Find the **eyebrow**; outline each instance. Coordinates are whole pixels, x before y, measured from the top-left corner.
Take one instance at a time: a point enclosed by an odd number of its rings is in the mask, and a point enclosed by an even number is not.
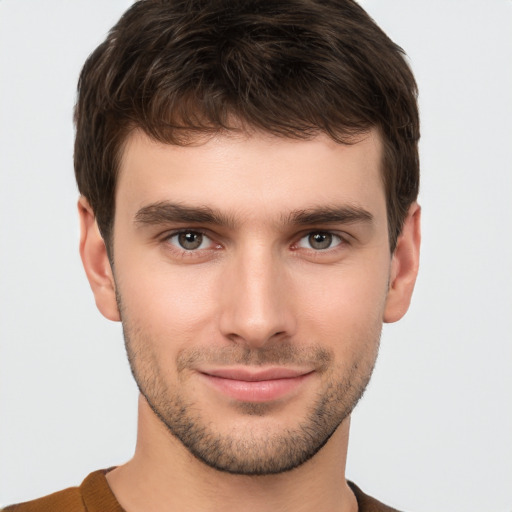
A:
[[[182,204],[162,201],[145,206],[138,210],[135,216],[135,220],[136,224],[149,225],[155,225],[169,223],[196,223],[220,225],[228,227],[234,227],[234,222],[232,218],[220,212],[205,206],[187,206]]]
[[[371,223],[373,220],[373,215],[367,210],[359,206],[353,205],[344,205],[342,206],[324,206],[320,207],[294,211],[290,213],[287,220],[291,224],[301,225],[318,224],[326,224],[339,223],[343,224],[364,223]]]
[[[143,225],[156,225],[168,223],[185,223],[218,225],[233,228],[236,223],[234,217],[223,213],[206,206],[189,206],[178,203],[174,203],[167,201],[160,201],[140,208],[135,215],[135,223]],[[302,225],[329,224],[339,223],[344,224],[351,224],[361,222],[370,224],[373,220],[373,216],[368,210],[356,205],[345,205],[341,206],[323,206],[293,211],[282,217],[283,224]]]

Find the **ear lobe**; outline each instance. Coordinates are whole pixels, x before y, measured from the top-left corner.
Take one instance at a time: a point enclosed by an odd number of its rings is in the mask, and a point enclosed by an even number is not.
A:
[[[80,221],[80,254],[87,277],[94,295],[96,304],[100,312],[108,319],[114,321],[120,321],[120,316],[117,305],[115,287],[115,283],[105,244],[97,225],[94,213],[87,200],[82,196],[78,202],[78,209]]]
[[[391,323],[397,321],[403,317],[408,310],[418,271],[421,236],[421,228],[420,224],[421,214],[420,206],[416,203],[412,203],[404,223],[402,231],[397,241],[397,245],[393,254],[391,264],[389,288],[383,320],[387,323]]]

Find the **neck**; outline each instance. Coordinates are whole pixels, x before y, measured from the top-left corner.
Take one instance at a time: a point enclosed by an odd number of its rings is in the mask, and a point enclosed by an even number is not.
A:
[[[120,505],[129,512],[184,510],[192,512],[208,510],[222,510],[226,512],[268,512],[272,511],[317,512],[331,511],[352,512],[357,510],[356,500],[345,480],[345,468],[348,443],[349,419],[344,421],[325,445],[313,458],[296,469],[275,475],[257,476],[234,475],[211,468],[191,455],[185,447],[170,433],[149,407],[144,398],[139,399],[139,414],[138,437],[135,455],[130,461],[107,474],[107,480]]]

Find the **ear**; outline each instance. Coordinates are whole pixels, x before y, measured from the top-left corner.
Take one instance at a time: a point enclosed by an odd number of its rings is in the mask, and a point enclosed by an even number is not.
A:
[[[78,202],[78,209],[80,221],[81,236],[80,237],[80,253],[83,265],[89,282],[94,295],[96,304],[100,312],[108,319],[114,321],[120,321],[120,316],[117,305],[114,279],[105,244],[97,225],[94,213],[87,200],[82,196]]]
[[[408,309],[416,280],[419,266],[419,257],[421,237],[421,229],[420,225],[421,211],[420,207],[417,203],[413,203],[409,209],[408,214],[405,220],[401,234],[398,238],[396,247],[392,257],[390,272],[390,280],[383,321],[389,323],[396,322],[404,316]]]

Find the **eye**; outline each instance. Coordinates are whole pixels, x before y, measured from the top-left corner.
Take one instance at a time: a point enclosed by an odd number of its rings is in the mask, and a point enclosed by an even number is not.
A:
[[[189,231],[182,231],[174,234],[170,236],[167,240],[170,244],[180,249],[187,251],[193,251],[201,249],[206,249],[211,247],[212,242],[207,236],[200,232],[188,230]]]
[[[343,242],[342,237],[329,232],[320,231],[316,232],[312,232],[305,236],[300,239],[297,245],[298,247],[320,251],[330,249],[339,245]]]

